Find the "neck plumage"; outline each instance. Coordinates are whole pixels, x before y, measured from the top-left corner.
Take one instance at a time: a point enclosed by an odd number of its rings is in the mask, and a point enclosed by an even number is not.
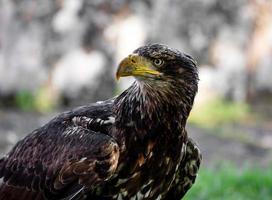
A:
[[[115,100],[115,110],[117,126],[120,124],[120,126],[132,127],[138,131],[148,132],[151,130],[156,130],[158,126],[170,129],[175,129],[181,126],[185,126],[187,118],[192,107],[196,89],[188,86],[182,81],[170,82],[165,81],[160,83],[146,82],[136,81]],[[143,133],[140,135],[144,135],[147,133]]]

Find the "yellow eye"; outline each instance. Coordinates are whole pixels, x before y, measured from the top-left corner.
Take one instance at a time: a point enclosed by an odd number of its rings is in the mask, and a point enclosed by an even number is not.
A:
[[[165,62],[161,59],[154,59],[153,63],[157,66],[160,66]]]

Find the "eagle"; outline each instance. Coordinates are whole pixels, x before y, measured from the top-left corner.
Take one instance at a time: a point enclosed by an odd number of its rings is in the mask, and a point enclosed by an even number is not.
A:
[[[60,114],[46,124],[32,132],[16,144],[5,156],[0,159],[0,176],[2,180],[0,188],[0,200],[74,200],[85,199],[94,200],[98,199],[107,200],[148,200],[163,199],[180,200],[195,182],[201,161],[201,153],[195,142],[189,137],[185,128],[187,119],[192,108],[195,96],[198,89],[198,70],[195,60],[190,56],[177,50],[161,44],[148,44],[137,49],[121,61],[116,72],[116,78],[131,76],[135,77],[135,82],[118,96],[74,109]]]

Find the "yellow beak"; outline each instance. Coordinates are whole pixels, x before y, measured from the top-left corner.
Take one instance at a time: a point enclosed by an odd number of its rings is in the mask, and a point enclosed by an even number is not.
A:
[[[116,78],[118,81],[120,77],[131,76],[139,77],[152,76],[159,76],[161,73],[155,69],[153,65],[149,60],[144,57],[135,54],[131,54],[133,55],[130,55],[124,59],[123,59],[119,65],[118,69],[116,73]]]

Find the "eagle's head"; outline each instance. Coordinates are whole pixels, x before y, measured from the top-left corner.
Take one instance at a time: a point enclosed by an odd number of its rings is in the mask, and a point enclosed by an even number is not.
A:
[[[127,90],[123,92],[116,101],[125,102],[129,105],[135,105],[137,108],[138,102],[142,104],[141,108],[145,108],[146,110],[158,112],[162,106],[166,107],[173,106],[178,109],[182,110],[184,116],[187,117],[192,107],[193,103],[198,87],[198,71],[196,65],[196,63],[192,57],[179,51],[160,44],[151,44],[138,48],[130,55],[121,61],[121,62],[116,73],[116,78],[128,76],[133,76],[136,78],[136,82]],[[123,98],[124,94],[126,98]]]
[[[191,88],[195,94],[197,90],[198,78],[198,72],[195,60],[190,56],[175,49],[169,48],[168,46],[159,44],[152,44],[141,47],[137,49],[129,56],[122,60],[117,71],[116,76],[117,80],[121,77],[130,76],[134,76],[138,82],[143,83],[147,85],[151,85],[154,89],[158,88],[158,89],[167,91],[183,89],[187,88]]]
[[[190,56],[175,49],[169,48],[168,46],[160,44],[152,44],[141,47],[137,49],[129,56],[122,60],[117,71],[116,76],[117,80],[121,77],[130,76],[134,76],[137,80],[150,83],[159,84],[163,82],[175,82],[175,80],[182,80],[188,82],[188,84],[197,84],[198,80],[198,72],[195,60]]]

